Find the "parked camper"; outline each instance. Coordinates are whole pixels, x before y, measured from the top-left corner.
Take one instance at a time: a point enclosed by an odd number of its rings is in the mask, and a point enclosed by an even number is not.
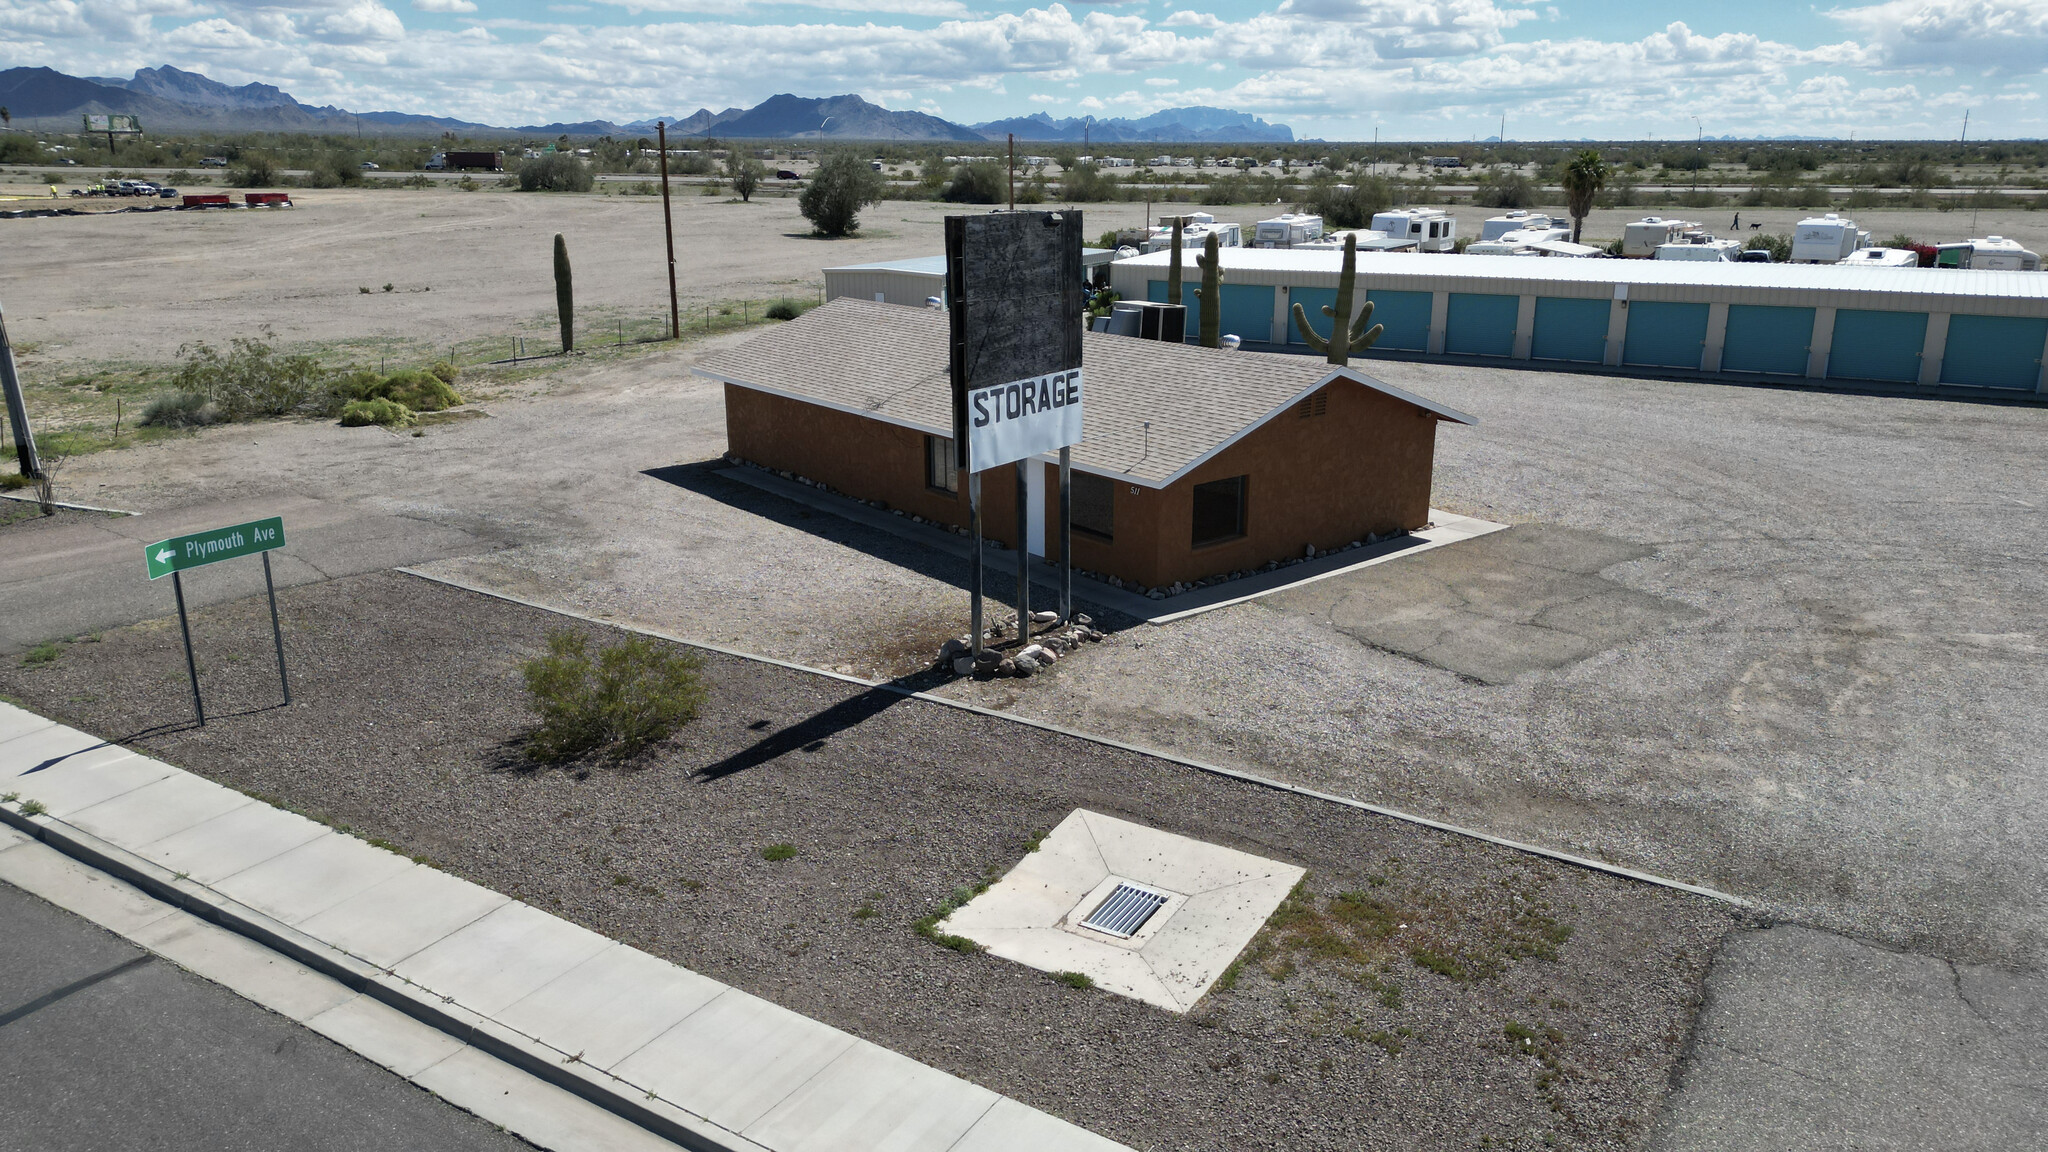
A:
[[[1682,240],[1689,234],[1698,233],[1702,227],[1699,223],[1650,216],[1625,225],[1622,256],[1629,258],[1653,258],[1661,246]]]
[[[1655,250],[1654,258],[1660,260],[1682,260],[1712,262],[1738,262],[1742,243],[1731,239],[1720,239],[1703,234],[1660,246]]]
[[[2040,255],[2023,248],[2017,241],[1997,236],[1936,246],[1935,268],[1947,268],[2034,271],[2041,270]]]
[[[1476,241],[1466,247],[1465,253],[1469,255],[1502,255],[1535,256],[1546,254],[1536,245],[1569,239],[1569,229],[1562,227],[1538,226],[1525,229],[1506,231],[1494,239]],[[1537,217],[1547,225],[1548,217]]]
[[[1186,213],[1182,218],[1185,222],[1182,238],[1182,247],[1197,249],[1204,247],[1209,236],[1216,235],[1220,247],[1238,247],[1243,245],[1242,226],[1236,223],[1218,223],[1210,213]],[[1172,246],[1172,227],[1167,224],[1154,227],[1147,235],[1143,250],[1147,252],[1166,250]]]
[[[1560,222],[1546,214],[1530,212],[1526,210],[1514,210],[1500,216],[1489,218],[1483,222],[1480,241],[1492,241],[1500,239],[1505,233],[1559,227]]]
[[[1371,221],[1371,229],[1385,232],[1390,239],[1406,239],[1415,241],[1420,252],[1447,252],[1455,250],[1456,219],[1439,208],[1411,208],[1386,211],[1376,214]]]
[[[1319,239],[1323,233],[1323,218],[1318,215],[1287,213],[1277,217],[1260,221],[1256,224],[1254,246],[1262,248],[1290,248]]]
[[[1868,267],[1917,267],[1919,262],[1917,253],[1909,249],[1878,247],[1867,247],[1858,249],[1842,260],[1841,264]]]
[[[1799,221],[1795,229],[1790,260],[1795,263],[1837,263],[1860,248],[1869,246],[1869,233],[1858,230],[1854,222],[1834,213]]]
[[[1388,240],[1387,232],[1362,228],[1324,233],[1316,240],[1296,245],[1296,250],[1329,251],[1342,251],[1347,237],[1355,237],[1356,249],[1360,251],[1377,250],[1387,250],[1383,248],[1375,249],[1369,246],[1385,244]]]

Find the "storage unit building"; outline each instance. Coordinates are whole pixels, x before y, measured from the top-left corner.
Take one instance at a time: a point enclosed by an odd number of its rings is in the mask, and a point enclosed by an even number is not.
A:
[[[1371,300],[1384,335],[1366,355],[1415,354],[1544,361],[1742,377],[1793,377],[1807,380],[2042,391],[2048,350],[2048,277],[2033,272],[1643,260],[1537,260],[1508,256],[1390,254],[1359,251],[1355,300]],[[1319,310],[1334,303],[1342,259],[1338,252],[1236,249],[1223,252],[1222,330],[1257,348],[1305,350],[1290,316],[1292,303],[1300,302],[1319,333],[1329,329]],[[1168,267],[1165,253],[1116,261],[1110,268],[1111,286],[1128,298],[1164,300]],[[1199,284],[1199,269],[1184,270],[1184,288]]]
[[[1084,440],[1072,450],[1075,566],[1150,589],[1237,571],[1427,524],[1437,424],[1475,422],[1469,417],[1349,368],[1306,357],[1217,350],[1092,332],[1084,335]],[[724,383],[730,455],[950,527],[969,523],[966,483],[953,467],[948,318],[934,312],[842,298],[703,358],[694,371]],[[1056,459],[1028,461],[1025,547],[1049,560],[1058,558]],[[1007,466],[983,483],[985,532],[1009,546],[1017,543],[1016,485]]]

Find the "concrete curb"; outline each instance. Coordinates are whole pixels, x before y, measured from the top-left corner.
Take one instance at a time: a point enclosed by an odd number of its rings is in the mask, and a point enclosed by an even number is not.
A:
[[[454,1006],[378,968],[116,846],[49,816],[26,817],[0,804],[0,821],[66,856],[123,881],[159,901],[257,943],[521,1071],[693,1152],[768,1152],[761,1145],[673,1107],[651,1103],[640,1089],[630,1088],[485,1017]]]
[[[871,689],[877,689],[936,704],[1174,763],[1194,770],[1340,805],[1582,868],[1705,897],[1740,908],[1756,909],[1754,901],[1715,889],[1495,835],[1373,803],[1311,789],[1254,773],[1214,765],[1168,752],[908,688],[889,681],[872,680],[751,653],[650,628],[596,617],[476,585],[459,579],[403,567],[394,570],[418,578],[584,622],[649,636],[719,654],[815,675]]]

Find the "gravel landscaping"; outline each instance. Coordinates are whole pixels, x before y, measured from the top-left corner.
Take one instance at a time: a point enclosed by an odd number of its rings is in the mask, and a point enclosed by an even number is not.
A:
[[[259,597],[196,612],[195,637],[212,724],[193,729],[175,620],[158,620],[64,645],[52,661],[0,668],[0,691],[43,712],[429,860],[441,867],[1140,1148],[1641,1148],[1690,1028],[1712,949],[1739,918],[1716,904],[1067,737],[766,664],[706,653],[707,702],[685,733],[626,766],[532,769],[519,744],[531,724],[517,669],[564,625],[606,642],[611,631],[395,573],[290,588],[280,595],[297,704],[279,707],[266,608]],[[919,936],[913,925],[1016,863],[1039,837],[1078,806],[1306,867],[1310,874],[1217,990],[1185,1018]]]

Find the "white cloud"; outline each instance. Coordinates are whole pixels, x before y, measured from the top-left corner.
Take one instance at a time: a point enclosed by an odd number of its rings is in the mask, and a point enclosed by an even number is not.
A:
[[[1177,86],[1180,82],[1177,78],[1169,77],[1149,77],[1144,81],[1148,86],[1163,87]]]
[[[780,5],[835,11],[938,17],[963,17],[969,15],[969,8],[959,0],[775,0]],[[700,14],[726,16],[735,13],[735,0],[598,0],[599,3],[622,8],[634,15],[651,12]]]
[[[1976,70],[1991,68],[2020,72],[2039,72],[2048,66],[2048,0],[1892,0],[1878,5],[1831,9],[1824,14],[1857,31],[1881,51],[1884,65],[1903,68],[1933,68],[1954,67]]]
[[[392,41],[401,39],[406,31],[397,14],[373,0],[357,0],[350,7],[323,16],[312,24],[312,30],[317,34],[341,44],[359,43],[369,41]]]
[[[1172,12],[1161,24],[1167,27],[1195,27],[1212,30],[1224,27],[1224,22],[1217,16],[1184,9]]]
[[[477,11],[477,5],[471,0],[411,0],[411,6],[418,11],[433,13],[472,13]]]

